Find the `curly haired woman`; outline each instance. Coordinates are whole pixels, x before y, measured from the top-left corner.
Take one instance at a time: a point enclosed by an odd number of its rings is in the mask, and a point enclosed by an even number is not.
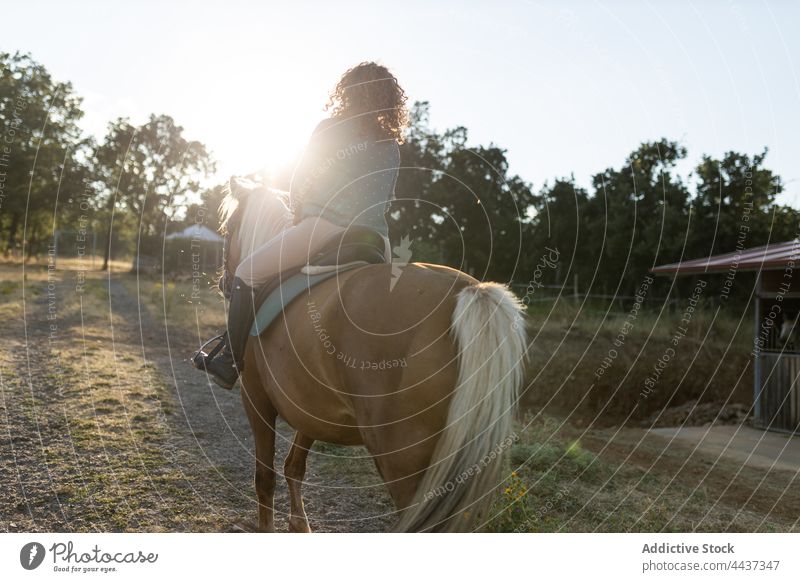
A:
[[[232,388],[242,370],[242,360],[252,314],[251,291],[286,269],[301,266],[332,237],[352,225],[368,227],[382,234],[387,241],[388,229],[385,214],[393,197],[400,162],[399,145],[407,118],[406,95],[389,69],[373,62],[364,62],[346,71],[331,94],[326,110],[331,116],[318,124],[294,175],[290,189],[291,203],[294,213],[294,225],[258,248],[238,265],[233,282],[228,319],[228,339],[224,349],[205,366],[219,386]]]

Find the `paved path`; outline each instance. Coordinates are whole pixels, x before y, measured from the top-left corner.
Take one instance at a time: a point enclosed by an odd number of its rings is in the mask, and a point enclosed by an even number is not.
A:
[[[666,438],[673,439],[677,442],[694,446],[699,444],[698,450],[715,456],[721,455],[726,458],[753,467],[767,470],[774,469],[796,472],[800,471],[800,437],[795,437],[785,434],[764,431],[745,426],[726,425],[727,426],[670,428],[651,429],[650,433]]]

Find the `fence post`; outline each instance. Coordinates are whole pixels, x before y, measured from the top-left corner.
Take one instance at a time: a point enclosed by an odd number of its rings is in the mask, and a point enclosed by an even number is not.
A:
[[[763,316],[762,309],[762,305],[763,283],[762,274],[759,270],[756,281],[754,325],[753,352],[753,398],[754,402],[753,406],[754,410],[753,414],[756,425],[762,428],[766,428],[766,426],[762,426],[761,418],[762,408],[762,395],[763,393],[761,373],[762,358],[758,343],[758,339],[761,332],[762,320]]]

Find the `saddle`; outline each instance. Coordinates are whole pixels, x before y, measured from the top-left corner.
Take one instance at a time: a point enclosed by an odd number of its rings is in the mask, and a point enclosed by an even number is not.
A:
[[[385,240],[381,234],[372,229],[355,225],[329,239],[316,254],[311,257],[307,265],[286,270],[280,273],[257,290],[254,294],[254,321],[250,331],[250,336],[259,336],[270,324],[297,296],[318,284],[340,273],[369,264],[387,263]]]
[[[256,290],[252,296],[254,319],[249,334],[256,337],[266,330],[275,318],[301,293],[338,274],[361,266],[390,262],[390,257],[386,257],[386,247],[384,238],[381,234],[367,227],[351,226],[344,231],[330,238],[306,265],[285,270]],[[192,364],[199,369],[204,369],[205,361],[213,359],[225,345],[225,332],[206,341],[192,357]],[[220,279],[220,289],[224,291],[224,287]]]

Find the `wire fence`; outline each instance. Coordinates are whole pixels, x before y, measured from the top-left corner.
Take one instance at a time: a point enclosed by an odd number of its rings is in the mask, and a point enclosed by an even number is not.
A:
[[[663,305],[670,311],[677,309],[682,305],[683,299],[679,297],[668,297],[645,295],[640,296],[623,294],[593,293],[579,291],[576,278],[571,286],[565,282],[564,284],[536,284],[535,293],[530,293],[530,284],[513,283],[509,286],[519,296],[524,298],[524,303],[529,306],[533,304],[546,304],[561,301],[577,305],[583,305],[583,310],[594,311],[627,312],[636,301],[655,309],[660,309]]]

